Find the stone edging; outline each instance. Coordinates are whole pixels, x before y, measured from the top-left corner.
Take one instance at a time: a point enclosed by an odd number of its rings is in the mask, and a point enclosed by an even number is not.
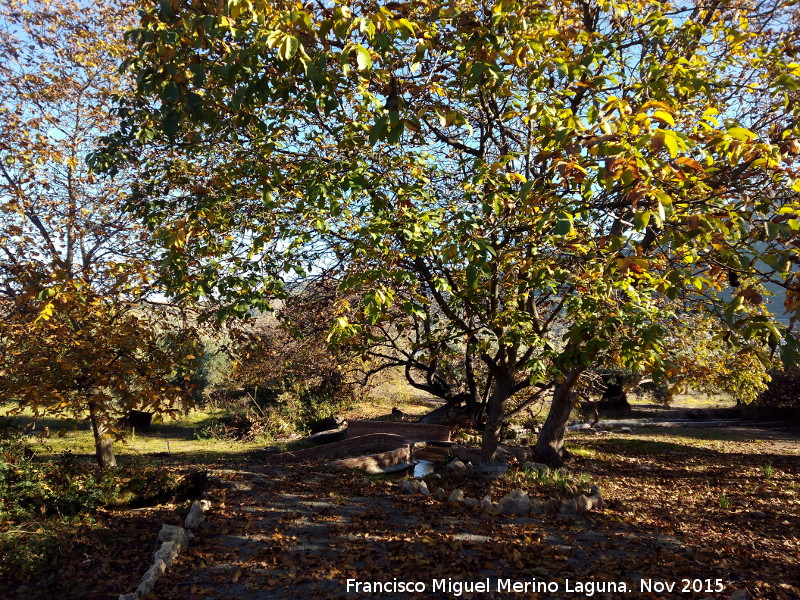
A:
[[[552,499],[544,503],[535,498],[531,499],[525,491],[520,488],[516,489],[496,503],[487,495],[480,502],[476,499],[465,497],[462,489],[454,489],[449,495],[444,489],[440,488],[431,493],[423,479],[402,479],[399,485],[399,494],[433,496],[439,500],[454,504],[462,504],[489,514],[499,514],[523,517],[557,513],[559,516],[574,517],[592,510],[603,508],[603,501],[598,486],[592,484],[589,496],[583,495],[560,502]]]
[[[206,500],[196,500],[192,504],[189,512],[184,521],[184,527],[163,524],[157,538],[160,545],[153,555],[153,564],[142,577],[138,586],[134,592],[120,595],[118,600],[138,600],[152,591],[156,582],[180,553],[187,549],[194,537],[194,533],[205,519],[205,513],[210,507],[210,502]]]

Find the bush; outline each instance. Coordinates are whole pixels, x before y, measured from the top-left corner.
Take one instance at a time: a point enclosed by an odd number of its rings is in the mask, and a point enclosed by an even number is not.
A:
[[[24,519],[36,515],[70,516],[112,504],[145,503],[164,498],[175,491],[178,481],[178,476],[166,469],[138,462],[126,467],[104,470],[78,460],[68,451],[55,460],[42,460],[37,457],[22,429],[8,419],[2,419],[0,425],[0,518],[14,520]]]
[[[252,441],[260,438],[271,439],[297,433],[309,433],[311,425],[316,421],[335,415],[351,406],[351,398],[321,386],[307,387],[298,386],[280,394],[275,390],[256,388],[253,394],[246,394],[237,400],[228,402],[226,414],[211,419],[198,429],[194,435],[195,439],[213,439],[243,441]]]
[[[759,394],[753,404],[758,410],[759,414],[763,414],[764,411],[777,413],[796,418],[800,418],[800,367],[794,367],[784,370],[776,370],[770,371],[771,381],[767,384],[767,388]]]

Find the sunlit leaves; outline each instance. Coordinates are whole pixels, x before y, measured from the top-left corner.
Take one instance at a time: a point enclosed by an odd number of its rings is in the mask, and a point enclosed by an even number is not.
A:
[[[235,307],[280,287],[282,272],[298,265],[308,272],[334,265],[343,274],[339,293],[360,299],[336,324],[331,339],[385,352],[450,392],[468,389],[476,403],[484,402],[501,373],[522,390],[526,384],[557,385],[570,370],[609,363],[664,374],[666,324],[679,312],[711,311],[724,317],[730,346],[776,342],[768,316],[754,313],[760,304],[755,286],[762,275],[789,282],[797,252],[785,243],[798,228],[792,216],[774,218],[791,200],[798,132],[793,122],[795,106],[778,96],[790,86],[776,82],[773,70],[793,78],[777,33],[755,38],[742,26],[742,19],[757,18],[745,8],[697,8],[647,0],[634,7],[621,2],[568,2],[550,6],[503,2],[486,5],[459,2],[319,7],[280,1],[241,9],[223,37],[197,31],[200,14],[188,9],[176,22],[145,11],[131,66],[140,83],[116,149],[145,140],[138,151],[175,136],[174,157],[146,164],[153,189],[169,188],[170,198],[149,205],[144,185],[140,213],[163,227],[181,289],[212,289],[228,296]],[[168,108],[182,114],[175,129],[153,108],[152,97],[181,88],[189,64],[206,75],[193,106],[182,95]],[[723,275],[731,270],[742,274],[744,292],[729,294]],[[455,363],[466,360],[483,363],[469,386]],[[267,273],[274,287],[265,286],[255,273]],[[263,187],[275,201],[263,207]]]
[[[9,2],[0,7],[0,156],[4,167],[0,171],[0,339],[0,368],[10,376],[0,378],[2,396],[39,414],[56,413],[86,418],[91,409],[104,429],[119,433],[116,420],[133,407],[172,412],[188,398],[188,373],[197,361],[170,355],[168,337],[178,326],[166,308],[151,310],[144,308],[159,287],[154,241],[145,225],[124,212],[123,203],[136,172],[120,167],[114,180],[90,172],[85,160],[103,134],[118,126],[111,107],[132,82],[118,72],[124,50],[123,31],[134,23],[134,7],[116,1],[94,6],[68,0],[55,2]],[[177,135],[188,78],[196,85],[203,84],[205,71],[196,65],[172,72],[177,78],[154,86],[159,110],[167,107],[156,123],[136,131],[136,139],[144,143],[165,132],[170,138]],[[175,18],[171,3],[165,2],[157,9],[168,21]],[[190,326],[183,332],[186,350],[194,343]]]

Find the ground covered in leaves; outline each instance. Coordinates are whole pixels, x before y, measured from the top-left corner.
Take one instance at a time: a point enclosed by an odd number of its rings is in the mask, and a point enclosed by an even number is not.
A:
[[[527,598],[589,597],[586,585],[594,581],[596,590],[605,582],[624,582],[629,592],[593,592],[600,598],[727,598],[734,590],[748,589],[754,598],[793,599],[800,597],[800,451],[793,436],[779,438],[763,431],[752,433],[753,439],[720,431],[687,437],[645,432],[639,435],[584,436],[576,441],[581,451],[571,469],[587,473],[605,491],[606,510],[576,519],[549,516],[538,519],[489,516],[472,509],[419,496],[396,496],[397,481],[305,468],[277,471],[256,469],[219,471],[209,491],[214,505],[202,538],[157,587],[156,596],[162,600],[195,597],[235,599],[299,598],[412,597],[406,593],[353,593],[346,580],[365,582],[410,581],[426,583],[426,592],[416,597],[458,598],[455,586],[432,592],[434,579],[455,583],[490,580],[490,589],[497,589],[497,580],[555,582],[560,591],[519,594]],[[474,497],[490,492],[495,500],[518,483],[513,478],[480,484],[444,480],[444,488],[460,487]],[[677,584],[674,592],[641,592],[641,579]],[[505,594],[465,593],[461,597],[491,597]],[[723,580],[724,593],[715,592],[715,579]]]
[[[751,429],[665,431],[640,429],[631,434],[583,435],[570,439],[577,456],[569,468],[602,487],[606,509],[577,519],[550,516],[524,519],[490,515],[423,496],[397,496],[397,480],[305,467],[271,470],[259,467],[258,459],[227,465],[212,465],[208,493],[213,506],[197,540],[158,583],[152,598],[171,600],[198,598],[254,600],[276,598],[469,598],[510,597],[552,599],[589,597],[611,599],[728,598],[734,590],[747,589],[755,599],[800,599],[800,446],[797,434]],[[132,589],[146,567],[160,523],[180,518],[180,511],[153,509],[100,514],[101,527],[76,540],[76,551],[67,560],[28,577],[23,587],[5,587],[3,598],[38,598],[46,587],[50,598],[113,598]],[[556,585],[559,592],[473,593],[458,588],[458,583],[488,580],[495,591],[498,580]],[[489,492],[495,500],[523,481],[519,476],[488,482],[442,480],[444,489],[460,488],[474,498]],[[414,581],[427,585],[423,594],[348,592],[347,579],[365,582]],[[673,592],[641,592],[640,580],[677,584]],[[626,583],[629,592],[597,592],[605,582]],[[531,485],[531,493],[541,498],[564,493]],[[450,587],[432,592],[434,579]],[[724,592],[714,592],[716,578],[723,580]],[[689,592],[680,593],[684,579],[689,580]],[[51,580],[61,577],[61,593]],[[585,586],[596,584],[593,597]]]

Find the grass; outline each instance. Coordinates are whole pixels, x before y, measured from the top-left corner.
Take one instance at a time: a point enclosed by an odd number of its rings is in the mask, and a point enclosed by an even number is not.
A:
[[[590,482],[590,476],[582,472],[577,473],[564,469],[536,469],[520,471],[508,471],[506,477],[516,484],[522,484],[536,488],[541,491],[554,491],[563,496],[570,496],[585,490]]]
[[[264,437],[248,441],[240,441],[217,439],[198,439],[197,433],[216,418],[225,414],[224,410],[192,409],[175,418],[167,417],[161,422],[155,422],[146,430],[133,430],[114,445],[115,454],[122,464],[137,457],[154,455],[168,459],[167,462],[184,462],[195,463],[224,456],[245,455],[274,444],[275,440]],[[31,435],[36,454],[44,458],[70,452],[76,456],[87,458],[94,455],[94,439],[88,420],[45,417],[36,419],[36,428]],[[367,399],[340,415],[349,419],[373,419],[385,415],[395,408],[412,415],[423,415],[436,405],[433,398],[417,391],[401,380],[394,378],[373,389]],[[11,413],[16,406],[12,403],[0,404],[0,416],[9,416],[24,426],[34,421],[32,410],[27,408],[18,413]],[[288,445],[296,450],[298,441],[280,440],[278,446]]]
[[[193,439],[194,433],[210,420],[219,415],[222,411],[191,410],[177,418],[166,418],[162,423],[155,423],[146,431],[133,431],[123,440],[115,443],[114,448],[118,457],[132,457],[165,453],[170,454],[204,456],[208,455],[240,453],[264,448],[267,440],[257,440],[245,442],[208,439]],[[94,439],[89,423],[68,419],[44,418],[38,419],[32,437],[38,438],[34,447],[40,456],[59,455],[65,452],[71,452],[76,455],[94,455]],[[12,419],[26,425],[34,419],[30,410],[26,409],[20,414],[10,415]],[[14,405],[8,404],[0,406],[0,416],[7,415]],[[48,427],[51,433],[49,437],[42,437],[44,427]]]
[[[678,394],[674,396],[669,406],[673,408],[684,409],[715,409],[732,408],[736,406],[736,400],[724,395],[719,395],[709,396],[705,394],[697,393],[689,393],[687,394]]]

